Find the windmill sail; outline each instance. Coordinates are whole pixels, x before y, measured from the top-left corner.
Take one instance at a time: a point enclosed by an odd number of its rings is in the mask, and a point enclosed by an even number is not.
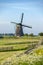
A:
[[[33,28],[32,27],[25,25],[22,24],[23,20],[23,17],[24,13],[22,13],[21,22],[20,23],[12,22],[10,23],[16,24],[16,36],[23,36],[24,35],[22,26],[29,28]]]
[[[33,28],[31,27],[26,25],[22,25],[22,26],[30,28]]]
[[[22,13],[21,21],[21,25],[23,21],[23,17],[24,13]]]
[[[17,24],[19,23],[13,22],[10,23]]]

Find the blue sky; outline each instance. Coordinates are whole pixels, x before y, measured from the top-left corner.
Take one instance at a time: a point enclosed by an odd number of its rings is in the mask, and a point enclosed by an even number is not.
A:
[[[21,14],[23,11],[24,15],[23,24],[27,25],[32,26],[32,29],[24,28],[23,26],[24,33],[31,33],[38,34],[39,32],[43,32],[43,0],[0,0],[0,33],[11,33],[9,32],[14,33],[15,33],[16,25],[9,23],[12,21],[16,22],[20,22],[21,18]]]

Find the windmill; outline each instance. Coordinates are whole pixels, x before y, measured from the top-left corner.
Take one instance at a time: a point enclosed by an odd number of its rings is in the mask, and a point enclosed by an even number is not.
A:
[[[25,25],[22,24],[23,20],[24,13],[22,13],[21,22],[20,23],[12,22],[10,23],[16,24],[16,36],[23,36],[24,35],[23,30],[22,26],[23,28],[23,26],[28,28],[32,28],[32,27]]]

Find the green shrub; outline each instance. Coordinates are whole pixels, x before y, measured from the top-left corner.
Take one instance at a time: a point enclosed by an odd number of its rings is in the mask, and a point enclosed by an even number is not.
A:
[[[37,35],[42,36],[43,36],[43,32],[42,32]]]

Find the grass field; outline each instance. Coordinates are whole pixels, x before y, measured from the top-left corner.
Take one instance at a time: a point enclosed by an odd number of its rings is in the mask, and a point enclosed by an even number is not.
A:
[[[18,55],[25,52],[27,49],[31,48],[30,44],[34,44],[32,43],[37,44],[40,40],[42,38],[43,38],[43,37],[30,37],[29,38],[25,37],[26,38],[22,37],[24,38],[20,38],[14,39],[16,38],[9,38],[11,39],[8,38],[0,39],[0,65],[43,65],[43,45],[42,45],[35,49],[30,53],[27,55],[28,54],[24,54],[19,57],[16,56]]]

